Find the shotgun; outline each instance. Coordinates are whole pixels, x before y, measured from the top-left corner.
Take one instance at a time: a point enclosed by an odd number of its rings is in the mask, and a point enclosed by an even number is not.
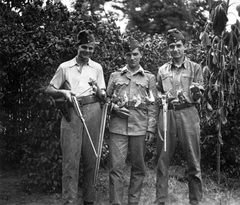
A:
[[[166,151],[166,146],[167,130],[167,117],[168,105],[166,97],[166,95],[162,95],[163,112],[163,123],[164,139],[164,151]]]
[[[93,184],[91,185],[96,186],[97,184],[98,174],[99,168],[101,157],[102,148],[104,133],[106,122],[107,115],[109,103],[107,101],[103,106],[101,120],[100,132],[99,137],[98,145],[97,158],[94,171],[95,171],[94,173]]]
[[[93,150],[96,157],[98,157],[96,150],[94,146],[88,130],[86,123],[83,117],[80,109],[79,106],[76,96],[72,95],[72,102],[74,107],[76,111],[78,116],[81,120],[87,133],[87,135],[91,144]]]

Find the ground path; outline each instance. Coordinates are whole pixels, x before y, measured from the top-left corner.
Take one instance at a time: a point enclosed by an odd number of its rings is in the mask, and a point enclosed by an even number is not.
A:
[[[10,171],[2,171],[0,174],[0,205],[61,205],[61,194],[59,193],[46,194],[42,193],[31,193],[31,194],[24,192],[21,183],[21,179],[20,175],[16,172]],[[218,186],[215,182],[206,176],[204,176],[204,196],[203,201],[201,205],[240,205],[240,184],[239,180],[229,183],[230,180],[226,180],[225,185]],[[188,191],[187,182],[182,177],[182,171],[179,172],[174,169],[175,177],[171,177],[169,181],[169,198],[168,205],[188,205]],[[144,183],[144,188],[142,194],[140,205],[153,205],[155,200],[155,170],[149,170]],[[108,170],[101,170],[99,174],[99,178],[100,178],[98,187],[97,201],[98,201],[96,205],[108,205]],[[129,182],[129,168],[127,168],[125,172],[125,200],[127,203],[127,190]],[[79,194],[79,198],[81,198],[81,188]]]

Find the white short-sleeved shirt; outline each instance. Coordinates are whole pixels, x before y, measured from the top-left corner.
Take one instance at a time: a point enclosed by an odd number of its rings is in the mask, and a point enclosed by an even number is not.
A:
[[[59,88],[70,90],[77,94],[75,95],[78,97],[84,96],[91,95],[94,93],[89,84],[89,83],[91,79],[97,82],[98,85],[100,89],[105,89],[105,84],[102,66],[98,63],[90,59],[89,59],[88,63],[83,66],[81,70],[80,71],[80,67],[77,62],[76,57],[71,60],[63,63],[59,66],[55,74],[50,82],[50,86],[51,85],[57,89],[61,89]]]

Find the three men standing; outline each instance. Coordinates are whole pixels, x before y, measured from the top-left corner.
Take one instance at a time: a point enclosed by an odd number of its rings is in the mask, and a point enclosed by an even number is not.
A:
[[[167,122],[166,151],[164,148],[164,144],[162,136],[164,135],[163,116],[163,110],[161,109],[159,114],[158,127],[157,149],[158,161],[157,171],[156,196],[158,205],[164,205],[167,200],[168,190],[168,171],[169,165],[174,153],[178,137],[186,160],[188,169],[187,172],[188,176],[189,196],[190,204],[195,205],[201,201],[202,195],[202,181],[200,163],[200,121],[198,112],[195,106],[198,102],[201,96],[201,92],[203,83],[202,69],[198,64],[191,61],[185,56],[185,38],[181,32],[176,29],[170,29],[167,34],[167,42],[172,59],[172,60],[159,68],[157,76],[157,87],[161,95],[165,95],[168,103]]]
[[[200,99],[203,80],[201,67],[188,59],[185,55],[185,37],[176,29],[168,30],[167,41],[172,60],[159,68],[157,76],[157,83],[153,74],[143,69],[140,64],[142,52],[139,42],[132,38],[123,43],[124,55],[127,64],[122,68],[111,74],[107,88],[107,95],[111,101],[111,118],[109,127],[110,137],[109,149],[110,153],[110,159],[109,185],[110,191],[109,198],[110,204],[123,205],[123,173],[128,153],[130,154],[131,172],[128,194],[128,205],[139,204],[144,177],[146,172],[144,159],[146,143],[153,141],[157,124],[157,116],[159,117],[158,124],[157,156],[158,158],[156,192],[157,203],[163,205],[167,201],[168,181],[168,168],[175,149],[178,136],[188,167],[189,197],[191,205],[198,204],[202,197],[202,182],[200,164],[200,129],[198,112],[195,106]],[[60,65],[46,90],[54,98],[64,98],[71,103],[72,95],[77,97],[93,143],[97,150],[97,144],[100,130],[101,110],[99,101],[105,97],[105,84],[101,65],[90,59],[95,47],[95,41],[93,35],[88,31],[81,31],[78,36],[78,53],[75,58]],[[61,123],[61,142],[63,159],[62,166],[63,173],[62,182],[62,191],[64,204],[77,204],[79,161],[82,154],[83,166],[83,197],[84,205],[92,204],[95,199],[95,189],[92,185],[96,158],[83,125],[74,108],[69,108],[70,121],[63,117]],[[163,111],[159,113],[156,103],[157,92],[156,84],[160,95],[165,95],[168,102],[166,150],[163,149]],[[91,87],[92,82],[98,86],[97,91]]]

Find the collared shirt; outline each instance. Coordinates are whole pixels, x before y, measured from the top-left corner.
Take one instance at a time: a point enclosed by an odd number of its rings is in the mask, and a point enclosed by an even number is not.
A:
[[[167,93],[169,97],[170,96],[174,98],[177,98],[178,94],[178,92],[182,92],[187,102],[192,103],[194,102],[192,98],[190,93],[189,88],[193,83],[201,88],[203,84],[203,78],[201,66],[198,64],[189,60],[186,56],[184,61],[180,67],[176,67],[173,63],[173,61],[166,63],[162,66],[159,68],[157,76],[158,88],[160,89],[161,93]]]
[[[156,124],[156,118],[158,113],[157,109],[156,96],[157,92],[156,87],[156,80],[154,75],[140,67],[138,71],[132,73],[127,69],[127,65],[125,67],[111,74],[107,88],[107,95],[112,98],[110,99],[115,103],[125,107],[130,111],[130,116],[127,118],[121,118],[114,114],[114,110],[111,117],[109,130],[113,133],[125,135],[130,135],[134,136],[141,135],[145,135],[146,131],[155,132]],[[148,101],[151,97],[150,96],[152,92],[152,100]]]
[[[89,59],[88,63],[84,65],[81,69],[77,62],[76,57],[71,60],[63,63],[58,67],[58,68],[50,83],[53,86],[57,89],[63,88],[75,92],[77,97],[91,95],[94,93],[92,88],[90,84],[89,83],[91,79],[97,82],[98,85],[100,89],[105,89],[105,84],[102,66],[98,63]]]

